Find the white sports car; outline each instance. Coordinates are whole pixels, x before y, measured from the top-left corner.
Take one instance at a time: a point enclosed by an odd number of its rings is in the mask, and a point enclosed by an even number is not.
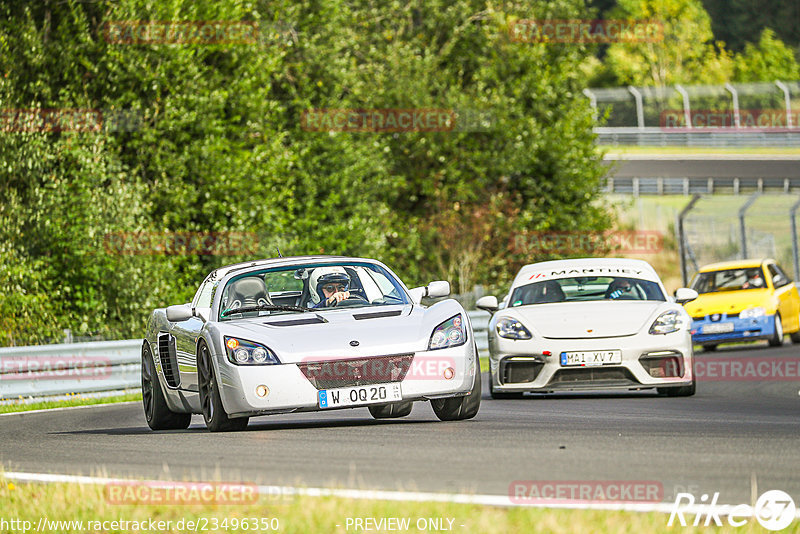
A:
[[[651,266],[642,260],[603,258],[551,261],[528,265],[520,269],[501,308],[493,295],[479,299],[476,306],[493,314],[489,326],[490,391],[493,398],[516,398],[527,392],[544,393],[569,390],[606,389],[637,390],[651,388],[670,396],[689,396],[695,393],[694,357],[690,330],[691,319],[680,304],[697,298],[697,292],[684,288],[677,290],[675,300],[667,296],[664,286]]]
[[[480,406],[480,369],[472,328],[467,314],[458,302],[449,298],[427,307],[419,304],[423,297],[442,297],[450,294],[449,283],[440,281],[409,290],[383,263],[368,259],[319,256],[254,261],[215,269],[201,284],[192,302],[153,311],[142,347],[142,383],[144,411],[149,426],[154,430],[188,428],[192,413],[202,414],[209,431],[244,429],[250,416],[368,406],[374,418],[401,417],[410,414],[413,401],[430,400],[434,411],[441,421],[474,418]]]

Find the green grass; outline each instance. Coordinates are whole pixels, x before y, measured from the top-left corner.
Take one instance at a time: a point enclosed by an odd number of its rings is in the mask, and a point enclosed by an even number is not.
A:
[[[695,147],[673,146],[625,146],[599,145],[601,151],[611,154],[657,154],[661,155],[678,154],[694,155],[699,154],[721,154],[725,155],[736,154],[767,155],[800,155],[800,147]]]
[[[215,519],[220,523],[227,518],[228,529],[218,528],[217,532],[237,532],[243,530],[231,528],[232,519],[255,518],[278,518],[280,533],[354,532],[354,528],[346,529],[347,518],[410,518],[411,528],[406,532],[421,532],[415,526],[419,518],[453,518],[452,531],[458,533],[581,533],[585,532],[600,533],[701,532],[709,529],[667,527],[668,514],[658,513],[639,513],[612,511],[588,511],[500,507],[430,502],[413,503],[371,500],[357,500],[329,497],[279,497],[261,496],[257,502],[225,505],[202,504],[146,504],[126,505],[109,502],[103,485],[53,484],[18,484],[3,478],[0,473],[0,501],[3,505],[2,520],[31,521],[30,529],[35,531],[40,519],[45,517],[50,521],[84,521],[83,531],[134,532],[131,528],[86,529],[88,521],[172,521],[171,525],[163,525],[163,532],[189,531],[186,527],[179,531],[175,526],[179,520],[189,521],[206,520],[209,529]],[[752,518],[745,526],[737,528],[726,526],[713,531],[742,534],[763,531]],[[78,532],[74,525],[54,529],[52,523],[47,531]],[[783,532],[797,532],[800,523],[796,522]],[[695,518],[689,514],[686,519],[690,522]]]
[[[66,400],[14,404],[0,405],[0,414],[20,412],[35,410],[58,408],[114,403],[133,401],[141,401],[142,398],[141,393],[131,393],[117,396],[97,398],[91,397],[83,397],[78,395]]]

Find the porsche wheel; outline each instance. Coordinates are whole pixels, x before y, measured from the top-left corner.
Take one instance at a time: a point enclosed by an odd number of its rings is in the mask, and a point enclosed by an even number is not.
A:
[[[249,417],[230,418],[224,410],[219,392],[219,388],[208,347],[203,343],[200,347],[197,361],[199,394],[203,417],[207,427],[211,432],[232,431],[242,430],[246,428],[249,421]]]
[[[155,364],[149,343],[145,342],[142,351],[142,367],[141,372],[142,398],[144,411],[148,425],[153,430],[185,429],[189,427],[191,420],[191,413],[173,413],[167,405],[155,368]]]
[[[466,396],[431,400],[431,404],[436,415],[440,420],[445,421],[464,420],[472,418],[477,414],[480,406],[481,396],[481,381],[480,360],[476,357],[476,366],[474,383],[472,388]],[[477,356],[477,347],[475,351]]]
[[[693,396],[696,391],[696,380],[697,379],[693,378],[691,385],[687,386],[674,387],[660,388],[656,388],[658,393],[665,395],[669,397],[680,397]]]
[[[413,404],[412,402],[399,402],[395,403],[369,406],[369,410],[373,418],[377,419],[390,418],[397,418],[406,416],[410,414],[412,410]]]
[[[773,336],[769,340],[769,345],[775,347],[783,345],[783,330],[780,316],[777,312],[774,316],[774,332]]]

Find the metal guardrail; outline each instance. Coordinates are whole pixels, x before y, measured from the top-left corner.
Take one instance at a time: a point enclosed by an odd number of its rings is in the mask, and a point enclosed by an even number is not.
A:
[[[0,401],[74,394],[94,393],[138,388],[140,384],[141,339],[0,348]],[[482,311],[469,311],[469,315],[474,331],[479,352],[484,356],[488,350],[487,329],[490,315]]]
[[[800,178],[734,178],[662,177],[632,178],[626,177],[607,177],[602,191],[607,193],[639,195],[669,195],[713,194],[717,193],[734,194],[758,192],[763,193],[771,192],[788,194],[800,191]]]
[[[127,340],[0,348],[0,399],[14,399],[34,397],[47,397],[61,395],[121,390],[139,386],[140,380],[141,339]]]
[[[730,132],[694,132],[690,131],[674,132],[665,131],[656,127],[639,128],[633,127],[597,127],[592,130],[597,136],[596,142],[601,145],[668,146],[707,147],[800,147],[800,132],[754,132],[750,131]]]

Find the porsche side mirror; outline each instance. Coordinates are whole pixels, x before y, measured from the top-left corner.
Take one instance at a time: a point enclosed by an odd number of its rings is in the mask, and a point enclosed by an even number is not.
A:
[[[698,298],[699,294],[695,290],[688,288],[680,288],[675,291],[675,301],[680,304],[684,304],[694,300]]]
[[[479,298],[476,303],[476,307],[485,311],[492,313],[496,311],[499,307],[499,305],[496,297],[491,295]]]
[[[180,305],[173,305],[166,308],[166,317],[168,321],[173,322],[180,322],[185,321],[193,317],[191,306],[188,304],[182,304]]]

